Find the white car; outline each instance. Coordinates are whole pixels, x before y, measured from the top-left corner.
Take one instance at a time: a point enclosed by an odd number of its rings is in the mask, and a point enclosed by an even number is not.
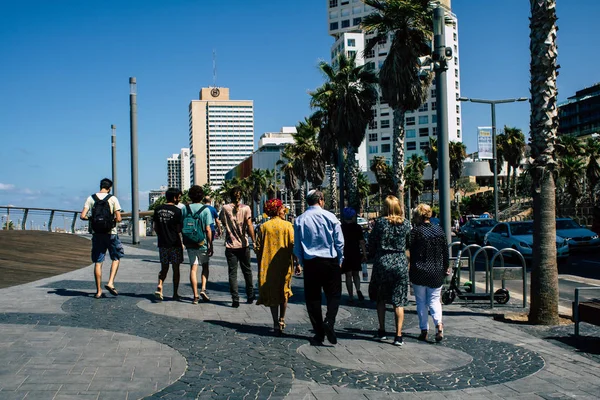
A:
[[[361,217],[357,217],[357,222],[360,227],[364,230],[368,230],[368,222],[365,218]]]
[[[524,221],[522,222],[507,222],[499,223],[486,234],[484,240],[484,244],[493,246],[500,250],[506,248],[511,248],[520,252],[526,260],[532,260],[533,232],[533,221]],[[562,261],[569,256],[569,245],[567,240],[560,236],[556,236],[556,242],[557,258]]]

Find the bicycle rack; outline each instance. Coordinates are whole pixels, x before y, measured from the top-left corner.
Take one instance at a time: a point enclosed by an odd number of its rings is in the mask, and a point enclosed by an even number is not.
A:
[[[490,304],[492,309],[494,306],[494,279],[502,279],[502,288],[505,288],[505,280],[515,280],[522,279],[523,283],[523,308],[526,308],[527,302],[527,280],[526,263],[522,254],[516,250],[511,248],[505,248],[494,254],[490,262],[489,267],[491,271],[491,275],[489,280],[490,284]],[[504,267],[504,253],[516,254],[521,262],[521,267]],[[497,256],[500,256],[501,263],[501,267],[494,267]],[[517,276],[521,272],[521,277]]]
[[[485,257],[485,267],[486,267],[485,271],[486,293],[490,292],[489,291],[489,284],[490,266],[490,262],[489,256],[487,250],[493,250],[496,254],[498,251],[498,249],[492,246],[483,246],[474,254],[473,259],[473,263],[474,265],[476,261],[479,255],[479,254],[483,253]]]
[[[453,242],[448,245],[449,257],[449,259],[450,263],[451,263],[456,260],[456,257],[452,257],[451,254],[452,249],[456,246],[462,246],[459,250],[462,254],[466,249],[470,248],[460,241],[456,241],[458,242]],[[470,263],[470,258],[466,258],[466,260],[469,264],[468,263],[470,274],[469,278],[472,282],[473,281],[471,278],[471,270],[473,269]],[[458,284],[460,284],[460,274],[459,272],[458,279]],[[461,256],[461,264],[462,266],[462,260],[465,259]],[[470,255],[470,251],[469,249],[469,253]]]

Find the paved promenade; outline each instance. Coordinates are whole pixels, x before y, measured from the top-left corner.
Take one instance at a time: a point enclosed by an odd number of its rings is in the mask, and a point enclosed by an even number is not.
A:
[[[440,343],[417,342],[419,331],[413,300],[406,310],[403,347],[394,347],[390,341],[380,342],[370,339],[376,329],[376,312],[371,301],[346,305],[345,289],[336,327],[339,340],[338,345],[310,346],[308,339],[313,336],[303,302],[302,277],[294,278],[292,296],[286,319],[286,337],[273,337],[270,313],[266,307],[246,304],[241,282],[241,306],[235,310],[231,306],[222,241],[216,245],[208,289],[212,302],[193,305],[187,265],[182,265],[181,302],[172,301],[171,273],[167,278],[164,302],[156,303],[153,296],[160,266],[154,238],[143,238],[141,246],[127,246],[115,284],[120,296],[94,299],[93,266],[0,291],[0,399],[255,399],[474,399],[600,399],[600,329],[582,323],[584,339],[577,343],[573,337],[573,325],[538,327],[496,321],[485,304],[465,305],[458,301],[444,308],[445,340]],[[507,305],[496,308],[495,313],[520,312],[520,299],[514,298]],[[393,311],[388,308],[387,323],[389,332],[393,324]],[[106,282],[109,267],[106,262],[104,276]],[[363,282],[363,292],[367,294],[367,284]]]

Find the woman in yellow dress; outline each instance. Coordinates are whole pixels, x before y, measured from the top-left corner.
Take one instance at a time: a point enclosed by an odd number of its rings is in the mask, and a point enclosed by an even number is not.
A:
[[[286,209],[278,198],[266,201],[264,211],[271,219],[261,225],[257,234],[254,248],[257,255],[258,264],[259,298],[256,304],[270,307],[274,325],[274,332],[276,336],[281,336],[285,327],[285,314],[289,297],[292,296],[291,283],[293,269],[296,274],[301,274],[301,267],[296,263],[295,267],[293,252],[294,240],[293,225],[285,220]]]

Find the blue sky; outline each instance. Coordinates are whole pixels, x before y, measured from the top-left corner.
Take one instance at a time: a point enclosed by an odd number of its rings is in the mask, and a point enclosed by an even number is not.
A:
[[[188,145],[188,106],[191,99],[197,99],[200,88],[213,85],[213,50],[217,50],[217,86],[230,87],[232,99],[255,100],[255,136],[295,124],[310,113],[308,92],[323,83],[316,64],[321,60],[329,61],[331,39],[327,33],[327,0],[292,1],[258,0],[203,1],[109,0],[94,2],[81,0],[19,1],[0,0],[0,192],[0,205],[7,205],[81,210],[85,197],[97,190],[100,178],[111,176],[111,123],[117,126],[118,191],[124,210],[131,210],[130,183],[129,76],[138,78],[138,141],[140,208],[147,208],[147,192],[166,183],[166,159]],[[459,19],[462,96],[497,99],[529,96],[529,2],[522,0],[452,0],[452,6]],[[593,0],[559,0],[559,100],[564,100],[582,88],[600,81],[600,56],[592,47],[600,2]],[[490,125],[490,106],[466,103],[462,111],[464,140],[470,152],[475,150],[477,126]],[[529,103],[497,105],[497,124],[529,130]]]

